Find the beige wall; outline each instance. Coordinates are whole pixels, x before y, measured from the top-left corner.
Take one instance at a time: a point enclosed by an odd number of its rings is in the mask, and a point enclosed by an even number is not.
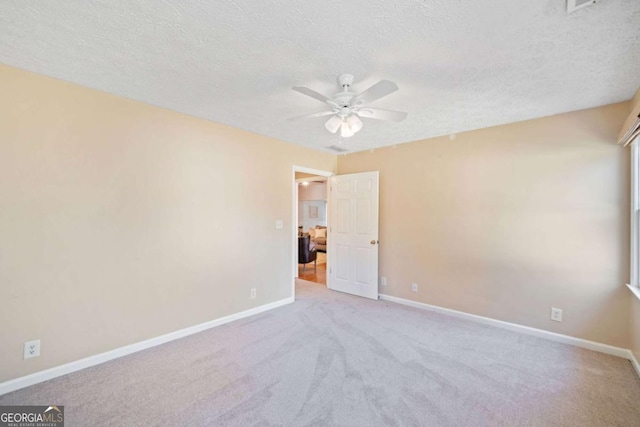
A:
[[[322,182],[309,182],[308,186],[300,185],[298,187],[298,200],[327,200],[327,187],[326,180]]]
[[[443,137],[338,157],[339,174],[380,170],[380,276],[387,276],[388,286],[380,288],[382,293],[626,348],[630,345],[629,316],[631,295],[624,285],[628,281],[629,151],[616,144],[616,135],[628,112],[627,102],[613,105],[460,134],[455,140]],[[564,309],[564,321],[558,324],[549,319],[551,306]],[[412,282],[419,283],[419,292],[414,293],[409,289]]]
[[[336,156],[322,153],[0,65],[0,321],[0,382],[292,296],[292,164],[334,172]],[[23,341],[42,339],[42,357],[22,360]],[[275,220],[284,219],[285,229],[275,230]],[[252,287],[257,288],[257,299],[248,299]]]

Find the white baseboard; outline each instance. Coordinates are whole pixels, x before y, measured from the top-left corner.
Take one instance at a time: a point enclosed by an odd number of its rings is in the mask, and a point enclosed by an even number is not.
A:
[[[547,331],[476,315],[432,305],[413,301],[384,294],[379,294],[380,299],[416,308],[423,309],[440,313],[463,319],[470,320],[480,323],[545,339],[595,351],[619,357],[630,360],[637,372],[640,376],[640,367],[634,357],[630,350],[605,344],[595,342]]]
[[[132,344],[62,365],[4,382],[0,384],[0,396],[7,393],[42,382],[96,365],[124,356],[153,347],[216,327],[237,320],[255,315],[294,302],[294,296],[281,300],[203,323],[143,341]]]
[[[629,359],[635,370],[639,378],[640,376],[640,364],[633,353],[634,352],[629,351],[630,355],[630,357]]]

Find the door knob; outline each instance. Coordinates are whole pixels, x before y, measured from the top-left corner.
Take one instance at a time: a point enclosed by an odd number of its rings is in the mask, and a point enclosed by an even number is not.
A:
[[[371,243],[373,245],[374,245],[378,242],[375,240],[371,240],[370,244]]]

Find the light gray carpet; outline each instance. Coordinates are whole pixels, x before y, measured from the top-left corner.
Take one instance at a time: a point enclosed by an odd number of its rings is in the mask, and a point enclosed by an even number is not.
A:
[[[380,426],[640,426],[640,382],[628,361],[454,318],[382,301],[372,301],[326,290],[325,286],[302,282],[298,284],[296,303],[0,397],[0,404],[64,404],[67,426],[207,425]]]

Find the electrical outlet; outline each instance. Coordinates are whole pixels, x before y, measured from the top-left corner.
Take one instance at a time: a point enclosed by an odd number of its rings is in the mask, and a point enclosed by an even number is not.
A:
[[[414,292],[417,292],[418,291],[418,287],[417,283],[413,283],[411,289],[412,287],[412,291]]]
[[[551,320],[559,322],[563,322],[562,321],[563,310],[558,308],[551,308]]]
[[[32,341],[26,342],[24,344],[24,359],[27,359],[36,357],[40,356],[40,347],[41,345],[40,340],[36,340]]]
[[[383,286],[387,286],[387,278],[384,276],[383,275],[380,279],[380,284]]]
[[[256,297],[256,288],[251,288],[250,293],[250,297],[251,299],[255,299]]]

